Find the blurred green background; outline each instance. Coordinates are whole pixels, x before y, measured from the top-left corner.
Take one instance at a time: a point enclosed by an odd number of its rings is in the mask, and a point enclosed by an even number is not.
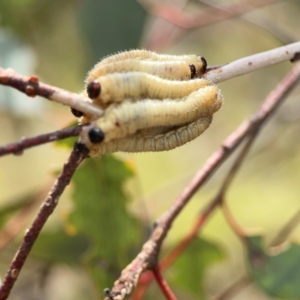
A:
[[[236,127],[256,110],[267,95],[292,67],[286,62],[220,84],[226,103],[215,116],[211,126],[200,138],[170,152],[137,154],[118,154],[88,161],[78,172],[43,231],[42,235],[26,264],[9,299],[100,299],[104,287],[110,287],[122,268],[134,257],[147,237],[152,224],[170,205],[209,156]],[[151,6],[151,1],[115,0],[9,0],[0,0],[0,67],[13,69],[23,75],[37,74],[41,81],[75,92],[80,92],[87,72],[104,56],[128,49],[145,48],[172,54],[194,53],[204,56],[210,65],[223,64],[253,54],[275,48],[300,39],[299,25],[300,1],[280,1],[253,11],[245,15],[193,30],[180,29],[165,21],[148,14],[145,8]],[[299,88],[294,92],[261,133],[227,196],[228,204],[239,223],[246,228],[262,228],[266,242],[270,241],[283,226],[299,210],[300,154],[300,121]],[[17,212],[14,228],[19,234],[0,250],[0,275],[2,279],[25,231],[35,214],[41,201],[70,153],[70,149],[48,144],[25,151],[22,156],[7,156],[0,159],[0,236],[4,239],[6,227]],[[228,225],[221,212],[217,211],[204,228],[201,237],[205,238],[197,242],[207,253],[214,253],[205,266],[194,250],[193,256],[200,260],[196,270],[191,265],[190,274],[185,268],[188,262],[180,262],[166,273],[173,289],[180,299],[209,299],[219,294],[245,273],[245,249]],[[69,109],[37,97],[29,98],[9,88],[0,86],[0,144],[4,145],[18,140],[24,136],[28,137],[60,129],[75,121]],[[166,251],[178,243],[187,233],[201,208],[214,196],[232,160],[231,158],[192,200],[176,221],[164,245]],[[252,284],[242,289],[235,299],[271,299],[269,295]],[[169,1],[186,8],[192,14],[207,8],[203,1],[178,1]],[[154,283],[144,299],[164,299]],[[299,239],[300,228],[296,228],[290,237],[294,240]],[[193,284],[189,277],[198,279]],[[227,4],[228,1],[213,2]]]

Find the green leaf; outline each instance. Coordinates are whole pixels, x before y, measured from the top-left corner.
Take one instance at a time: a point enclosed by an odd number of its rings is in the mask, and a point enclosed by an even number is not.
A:
[[[123,162],[111,156],[103,156],[99,159],[88,159],[80,169],[78,170],[73,178],[73,182],[75,186],[74,195],[75,209],[69,216],[69,220],[74,227],[76,231],[88,237],[91,245],[84,258],[88,270],[101,290],[106,286],[110,286],[119,274],[120,270],[128,264],[133,257],[132,249],[138,245],[140,234],[138,221],[127,211],[126,206],[128,199],[124,191],[123,185],[133,174],[132,170]]]
[[[223,252],[218,245],[200,238],[196,238],[188,247],[178,258],[168,271],[167,274],[171,284],[172,285],[177,288],[180,288],[194,295],[197,295],[197,299],[205,299],[205,293],[203,283],[205,276],[206,269],[213,264],[223,259],[224,255]]]
[[[249,274],[260,288],[266,293],[272,296],[284,299],[300,299],[300,249],[299,245],[294,244],[290,244],[287,250],[277,255],[273,256],[266,254],[262,245],[262,236],[255,236],[247,239],[247,256],[249,268]]]

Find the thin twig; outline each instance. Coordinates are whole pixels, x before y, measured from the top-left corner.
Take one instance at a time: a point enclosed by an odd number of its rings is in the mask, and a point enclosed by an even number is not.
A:
[[[19,155],[23,154],[24,150],[32,147],[46,143],[71,137],[78,136],[81,131],[83,126],[87,125],[86,123],[85,125],[81,125],[68,128],[59,130],[57,131],[46,134],[44,134],[29,138],[23,138],[18,142],[10,144],[3,146],[0,147],[0,157],[6,155],[10,154]]]
[[[177,300],[176,296],[175,296],[165,280],[164,279],[162,275],[158,266],[156,266],[152,271],[155,279],[164,295],[167,300]]]
[[[6,85],[17,89],[32,97],[39,95],[62,104],[67,105],[77,110],[85,113],[89,115],[94,119],[98,118],[103,115],[103,111],[96,105],[89,102],[89,99],[80,94],[72,93],[43,83],[39,83],[38,78],[34,76],[26,77],[18,75],[14,71],[9,69],[7,70],[0,68],[0,84]],[[291,44],[237,60],[219,68],[207,72],[203,77],[204,78],[214,83],[218,83],[232,78],[252,72],[259,69],[293,59],[300,53],[300,42]]]
[[[147,10],[149,13],[162,18],[166,20],[179,27],[186,29],[193,29],[209,25],[218,22],[241,15],[263,6],[274,3],[280,0],[248,0],[240,3],[234,4],[230,4],[226,6],[221,6],[217,8],[213,7],[207,9],[194,14],[195,15],[189,15],[184,13],[174,5],[159,4],[150,6]]]
[[[271,242],[270,245],[270,247],[274,247],[279,245],[285,242],[293,230],[299,225],[300,221],[300,210],[298,210],[292,218],[284,225]]]
[[[245,275],[241,277],[231,285],[224,291],[219,295],[214,297],[213,296],[213,300],[224,300],[231,299],[235,296],[240,292],[242,288],[244,288],[250,284],[251,283],[251,279],[246,275]]]
[[[11,69],[6,69],[0,68],[0,84],[10,86],[17,89],[22,92],[31,97],[35,97],[37,95],[44,97],[48,99],[68,106],[77,110],[85,113],[93,117],[97,118],[103,115],[103,112],[100,107],[93,104],[90,99],[86,97],[82,94],[73,93],[62,89],[57,88],[53,86],[42,83],[40,83],[38,77],[34,76],[27,77],[19,75]]]
[[[292,60],[296,53],[300,52],[300,41],[295,43],[291,44],[253,55],[237,60],[221,67],[204,74],[203,78],[215,83],[221,82],[255,71],[262,68],[277,64],[286,61]]]
[[[147,242],[144,245],[141,251],[133,261],[123,270],[119,279],[115,282],[111,292],[114,298],[119,300],[123,299],[126,295],[131,293],[133,288],[137,283],[142,273],[155,267],[157,262],[157,258],[163,241],[172,225],[173,221],[186,205],[194,194],[210,177],[233,152],[244,139],[249,134],[258,129],[279,106],[283,101],[287,95],[297,83],[300,78],[300,63],[298,63],[291,71],[276,87],[268,96],[260,108],[251,118],[240,125],[237,130],[226,139],[219,150],[216,151],[208,160],[202,169],[196,175],[179,196],[167,212],[157,221],[156,226]]]
[[[0,288],[0,300],[6,300],[17,278],[30,251],[45,223],[55,208],[61,195],[70,181],[75,171],[82,161],[87,157],[89,150],[82,144],[76,143],[72,152],[68,160],[65,164],[59,176],[55,182],[47,197],[45,199],[37,215],[29,229],[27,228],[23,241],[11,263],[10,267]]]
[[[216,195],[199,215],[191,230],[170,253],[169,252],[160,263],[159,266],[162,271],[170,267],[174,262],[185,250],[191,243],[199,233],[208,219],[218,206],[223,204],[225,195],[237,172],[249,151],[251,146],[257,135],[258,129],[256,131],[252,132],[247,142],[238,156],[235,160],[233,164],[225,178],[220,188],[218,193]],[[144,277],[143,280],[140,280],[134,299],[142,299],[142,296],[145,292],[147,287],[153,279],[152,273],[144,273]],[[244,235],[243,231],[234,223],[232,222],[230,223],[234,228],[236,232],[240,233],[240,236]],[[225,216],[229,217],[228,214]]]

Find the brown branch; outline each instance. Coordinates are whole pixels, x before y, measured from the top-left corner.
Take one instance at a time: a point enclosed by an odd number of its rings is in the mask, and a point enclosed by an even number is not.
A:
[[[185,250],[191,243],[196,237],[199,233],[208,219],[218,206],[223,204],[225,195],[237,172],[249,151],[252,144],[258,132],[258,128],[256,131],[252,132],[246,144],[235,160],[233,164],[225,178],[217,194],[210,202],[204,210],[199,215],[191,230],[171,252],[161,261],[159,265],[161,270],[164,270],[170,267],[174,262]],[[141,277],[141,279],[134,294],[134,299],[141,299],[151,281],[153,280],[152,274],[147,272],[143,274],[143,281]],[[235,232],[239,232],[239,236],[244,236],[243,232],[231,219],[230,223],[235,230]],[[229,213],[225,216],[229,217]]]
[[[69,183],[75,171],[82,161],[87,157],[89,150],[82,144],[76,143],[72,152],[68,160],[65,164],[59,176],[55,182],[47,197],[45,199],[37,215],[29,229],[27,228],[23,241],[11,263],[10,267],[0,288],[0,300],[4,300],[7,299],[14,284],[32,247],[36,240],[45,223],[55,208],[58,203],[58,201],[64,190]]]
[[[78,136],[81,131],[83,126],[87,125],[86,123],[85,125],[81,125],[68,128],[60,130],[46,134],[44,134],[29,138],[22,138],[19,142],[13,143],[3,146],[0,147],[0,157],[6,155],[10,154],[19,155],[23,154],[24,150],[32,147],[46,143],[71,137],[76,136]]]
[[[155,267],[157,262],[157,258],[163,241],[178,214],[180,213],[194,194],[210,177],[233,152],[244,139],[248,135],[260,128],[263,124],[278,107],[283,101],[287,95],[297,83],[300,78],[300,63],[298,63],[291,71],[276,87],[268,96],[260,108],[251,118],[240,125],[235,132],[230,135],[223,143],[220,149],[215,152],[208,160],[202,169],[196,175],[175,201],[169,210],[157,221],[156,226],[147,242],[144,245],[141,251],[133,261],[122,271],[121,275],[112,288],[111,293],[116,300],[124,299],[126,295],[130,294],[137,283],[142,273]],[[110,300],[106,296],[105,300]]]
[[[96,118],[103,115],[103,111],[97,106],[92,103],[90,99],[86,97],[82,94],[73,93],[62,89],[57,88],[53,86],[39,82],[39,78],[36,76],[30,76],[28,77],[19,75],[11,69],[6,69],[0,68],[0,84],[12,87],[24,93],[30,97],[34,97],[38,95],[50,100],[66,105],[79,111],[87,114]]]

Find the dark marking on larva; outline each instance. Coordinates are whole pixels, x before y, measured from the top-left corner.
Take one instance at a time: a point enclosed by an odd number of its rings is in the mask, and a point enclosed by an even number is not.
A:
[[[189,64],[189,65],[191,72],[191,79],[195,78],[196,74],[196,69],[194,65],[193,64]]]
[[[204,57],[201,57],[201,60],[203,64],[202,70],[203,68],[202,72],[204,73],[206,70],[207,66],[207,62]]]
[[[71,108],[71,110],[72,114],[76,117],[78,117],[78,118],[83,116],[83,113],[82,112],[77,110],[73,108]]]
[[[95,144],[100,143],[104,140],[105,136],[103,132],[103,131],[98,128],[92,128],[89,132],[88,134],[89,136],[90,141]]]
[[[120,123],[118,122],[119,121],[115,122],[115,125],[118,127],[120,127]]]
[[[248,62],[248,65],[251,66],[252,64],[252,62]]]
[[[101,87],[100,83],[96,80],[92,81],[92,82],[88,84],[87,89],[87,93],[89,98],[92,99],[96,98],[100,95],[101,91]]]
[[[300,60],[300,51],[298,52],[296,52],[293,57],[290,61],[293,63],[299,60]]]

